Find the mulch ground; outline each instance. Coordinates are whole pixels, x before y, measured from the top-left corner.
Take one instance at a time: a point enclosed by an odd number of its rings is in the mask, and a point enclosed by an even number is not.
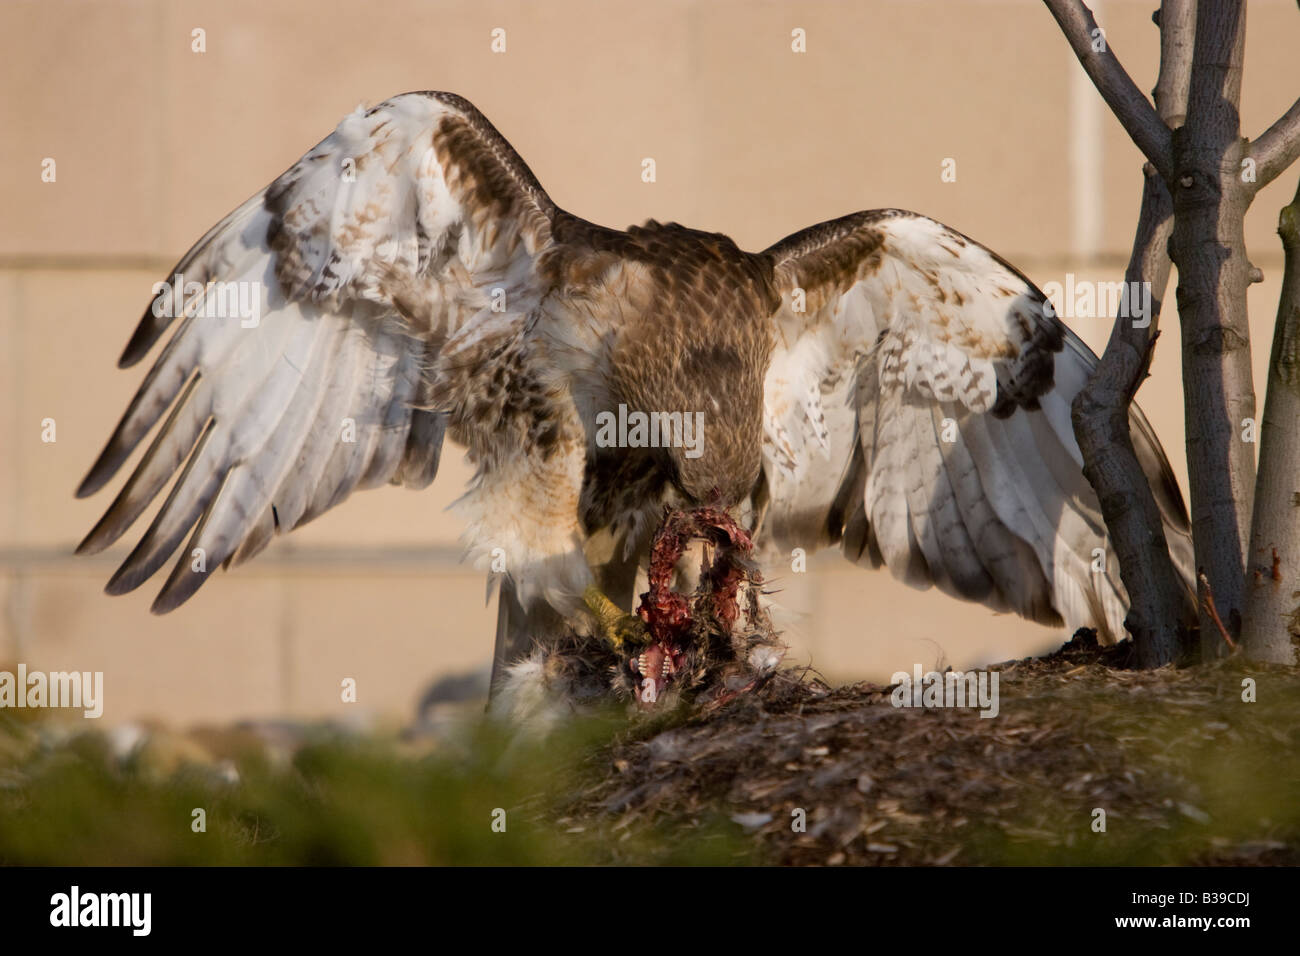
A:
[[[584,784],[555,813],[560,825],[605,833],[614,847],[622,837],[653,827],[675,839],[699,838],[721,819],[751,840],[755,861],[789,864],[1284,864],[1300,864],[1300,676],[1294,668],[1247,666],[1234,660],[1187,669],[1129,670],[1125,648],[1100,648],[1085,631],[1053,656],[998,664],[1000,713],[986,720],[974,709],[905,709],[892,706],[888,688],[863,683],[834,689],[804,675],[788,675],[716,712],[657,729],[644,725],[590,759]],[[1256,702],[1242,700],[1246,680],[1254,681]],[[1097,831],[1098,810],[1105,811],[1105,832]]]

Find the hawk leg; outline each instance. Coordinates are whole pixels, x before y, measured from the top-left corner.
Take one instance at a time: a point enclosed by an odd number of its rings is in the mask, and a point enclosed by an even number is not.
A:
[[[631,647],[642,646],[651,643],[651,637],[645,622],[638,617],[623,610],[616,604],[595,584],[588,586],[583,595],[584,603],[596,619],[600,636],[618,653],[624,653]]]

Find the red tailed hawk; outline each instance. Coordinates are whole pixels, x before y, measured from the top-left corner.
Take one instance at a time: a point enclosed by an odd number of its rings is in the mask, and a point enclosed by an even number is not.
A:
[[[895,209],[860,212],[805,229],[760,252],[743,252],[727,236],[654,221],[620,232],[558,209],[508,142],[470,103],[450,93],[417,91],[352,114],[290,169],[207,232],[160,286],[118,364],[131,367],[174,329],[78,494],[100,490],[161,420],[142,459],[79,551],[96,552],[114,543],[171,483],[155,519],[106,587],[113,595],[136,589],[185,544],[152,609],[163,614],[190,598],[219,564],[238,564],[360,489],[392,483],[423,489],[435,478],[445,435],[464,446],[477,474],[459,505],[473,556],[499,555],[509,576],[501,630],[592,623],[616,646],[645,644],[645,629],[629,614],[631,577],[666,504],[732,513],[778,548],[840,546],[847,557],[905,580],[1049,624],[1096,627],[1105,640],[1122,637],[1127,597],[1072,433],[1070,407],[1096,358],[1045,306],[1046,299],[1022,274],[975,241],[927,217]],[[1136,407],[1131,422],[1136,447],[1159,501],[1176,563],[1189,574],[1192,548],[1183,501],[1155,435]]]

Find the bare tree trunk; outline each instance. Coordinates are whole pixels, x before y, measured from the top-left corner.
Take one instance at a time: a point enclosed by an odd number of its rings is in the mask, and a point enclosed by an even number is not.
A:
[[[1173,226],[1171,201],[1164,183],[1148,163],[1139,224],[1125,278],[1127,289],[1141,282],[1151,287],[1150,325],[1144,329],[1124,315],[1117,317],[1108,345],[1087,386],[1076,396],[1072,409],[1075,434],[1085,461],[1084,474],[1097,493],[1131,604],[1125,624],[1134,639],[1139,666],[1152,669],[1175,661],[1182,642],[1182,588],[1170,557],[1161,513],[1134,451],[1128,418],[1134,392],[1146,376],[1155,339],[1157,320],[1171,268],[1166,248]]]
[[[1254,191],[1242,176],[1247,144],[1240,137],[1239,105],[1245,25],[1244,0],[1199,0],[1186,124],[1173,133],[1173,195],[1175,222],[1170,250],[1179,273],[1177,299],[1183,334],[1183,369],[1192,522],[1198,568],[1206,575],[1217,611],[1232,633],[1239,633],[1245,605],[1245,553],[1255,480],[1254,445],[1246,439],[1255,415],[1246,300],[1251,271],[1244,244],[1243,220]],[[1202,655],[1209,659],[1228,650],[1217,627],[1202,609]]]
[[[1184,634],[1182,586],[1171,560],[1160,511],[1133,449],[1129,418],[1132,399],[1148,372],[1164,295],[1171,269],[1168,246],[1173,227],[1172,203],[1167,187],[1153,165],[1148,162],[1137,231],[1125,277],[1127,289],[1140,282],[1150,288],[1151,312],[1144,325],[1134,323],[1131,310],[1122,308],[1097,368],[1072,405],[1074,430],[1085,462],[1084,473],[1096,492],[1131,603],[1126,625],[1134,640],[1139,666],[1149,668],[1171,663],[1178,655]],[[1161,119],[1172,128],[1182,123],[1185,112],[1194,32],[1194,0],[1164,0],[1156,20],[1161,30],[1161,63],[1154,97]],[[1095,26],[1084,21],[1084,30],[1090,35]]]
[[[1293,202],[1281,211],[1279,229],[1284,251],[1284,274],[1269,366],[1266,403],[1260,430],[1260,462],[1246,581],[1248,595],[1242,639],[1243,654],[1254,660],[1291,664],[1295,662],[1293,639],[1300,639],[1300,187]]]
[[[1300,99],[1251,144],[1241,137],[1239,107],[1245,31],[1245,0],[1195,0],[1163,0],[1156,21],[1161,27],[1161,73],[1155,92],[1158,114],[1128,76],[1083,0],[1044,0],[1100,94],[1172,194],[1174,223],[1168,249],[1179,271],[1178,300],[1183,332],[1183,373],[1192,523],[1201,594],[1202,655],[1208,659],[1224,654],[1249,617],[1247,654],[1264,659],[1292,660],[1290,637],[1277,629],[1300,630],[1300,483],[1300,266],[1300,195],[1284,212],[1281,227],[1288,265],[1270,369],[1270,411],[1262,427],[1255,422],[1246,289],[1259,276],[1246,257],[1243,223],[1254,194],[1300,158]],[[1151,499],[1137,475],[1126,425],[1115,407],[1128,403],[1148,362],[1141,333],[1117,324],[1096,374],[1074,405],[1075,430],[1121,562],[1121,573],[1133,605],[1128,624],[1135,634],[1155,623],[1148,660],[1164,661],[1167,643],[1158,620],[1162,600],[1156,593],[1168,555],[1141,541]],[[1144,193],[1145,232],[1140,229],[1128,273],[1156,276],[1163,291],[1167,265],[1150,247],[1156,233],[1150,196]],[[1261,441],[1260,509],[1253,508],[1256,491],[1254,442]],[[1190,46],[1190,81],[1184,83]]]

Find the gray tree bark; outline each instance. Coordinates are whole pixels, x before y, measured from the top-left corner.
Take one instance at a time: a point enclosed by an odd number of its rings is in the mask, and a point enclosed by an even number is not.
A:
[[[1182,329],[1185,412],[1192,521],[1197,565],[1208,584],[1208,593],[1232,636],[1239,635],[1245,606],[1245,562],[1255,481],[1255,444],[1245,438],[1255,430],[1255,397],[1253,388],[1246,297],[1253,270],[1246,256],[1243,221],[1255,189],[1243,174],[1247,143],[1241,138],[1239,111],[1245,28],[1245,0],[1198,0],[1193,60],[1185,125],[1173,133],[1173,197],[1175,222],[1170,251],[1179,275],[1177,298]],[[1203,599],[1201,627],[1202,656],[1208,660],[1229,650]]]
[[[1173,228],[1172,200],[1155,164],[1149,162],[1133,249],[1125,275],[1127,289],[1139,281],[1151,289],[1151,313],[1144,328],[1122,313],[1117,316],[1108,344],[1092,377],[1072,405],[1074,431],[1085,461],[1084,474],[1096,491],[1130,599],[1130,610],[1125,623],[1133,638],[1139,667],[1158,667],[1175,661],[1185,636],[1187,622],[1182,620],[1182,586],[1171,561],[1160,512],[1132,445],[1129,414],[1134,395],[1148,372],[1171,266],[1167,247]],[[1160,122],[1167,127],[1181,125],[1186,107],[1194,27],[1193,0],[1164,0],[1157,18],[1161,31],[1161,63],[1154,97]],[[1139,92],[1140,106],[1126,83],[1112,75],[1123,70],[1107,43],[1099,50],[1097,24],[1083,4],[1048,3],[1090,76],[1117,111],[1127,110],[1132,117],[1127,126],[1140,131],[1147,104]],[[1147,132],[1143,138],[1167,167],[1169,141],[1159,132]]]
[[[1241,647],[1249,659],[1288,664],[1295,664],[1294,640],[1300,640],[1300,187],[1294,200],[1280,212],[1279,230],[1284,250],[1284,272],[1269,368],[1265,408],[1260,430],[1260,457],[1246,581],[1247,600]]]
[[[1202,655],[1208,659],[1226,653],[1234,635],[1245,635],[1248,655],[1287,662],[1294,657],[1288,630],[1300,630],[1300,491],[1300,374],[1300,265],[1296,265],[1300,198],[1284,211],[1282,229],[1288,265],[1270,369],[1270,411],[1256,428],[1246,300],[1247,286],[1259,276],[1247,259],[1242,223],[1254,194],[1300,157],[1300,99],[1252,144],[1241,138],[1239,110],[1245,27],[1245,0],[1164,0],[1156,19],[1161,28],[1161,73],[1155,92],[1158,116],[1119,64],[1083,0],[1044,0],[1094,84],[1172,195],[1173,223],[1168,250],[1179,270],[1178,301],[1183,334],[1183,372],[1192,522],[1201,591]],[[1150,337],[1117,323],[1099,369],[1075,405],[1075,429],[1121,562],[1121,572],[1133,604],[1130,624],[1140,642],[1145,632],[1152,647],[1139,657],[1146,663],[1163,663],[1168,650],[1164,568],[1168,557],[1145,528],[1151,519],[1150,496],[1131,451],[1124,409],[1147,369]],[[1150,245],[1159,241],[1161,214],[1149,183],[1128,276],[1153,276],[1163,292],[1169,264]],[[1255,441],[1260,446],[1259,504],[1256,508]]]
[[[1155,168],[1147,164],[1139,224],[1125,278],[1126,284],[1141,282],[1151,286],[1151,323],[1144,329],[1123,315],[1117,317],[1108,345],[1087,386],[1076,397],[1072,407],[1074,431],[1085,461],[1084,474],[1096,491],[1120,566],[1121,577],[1131,600],[1126,625],[1134,640],[1139,667],[1155,668],[1176,660],[1187,629],[1182,619],[1181,585],[1170,558],[1160,511],[1135,453],[1131,438],[1129,416],[1133,395],[1147,374],[1157,332],[1157,321],[1171,266],[1166,249],[1173,225],[1171,199]]]

